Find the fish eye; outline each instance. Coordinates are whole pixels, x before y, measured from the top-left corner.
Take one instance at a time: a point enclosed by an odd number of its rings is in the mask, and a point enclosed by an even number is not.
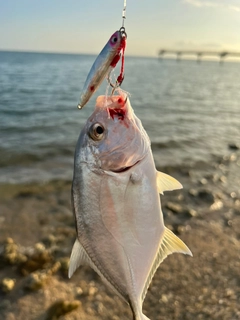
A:
[[[100,141],[103,137],[105,129],[104,128],[100,123],[96,123],[94,124],[90,127],[89,134],[90,138],[91,138],[96,141]]]

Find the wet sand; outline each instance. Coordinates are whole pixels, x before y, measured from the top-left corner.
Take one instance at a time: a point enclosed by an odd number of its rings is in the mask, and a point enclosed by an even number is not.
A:
[[[143,307],[144,313],[152,320],[212,319],[231,320],[240,319],[240,188],[239,180],[240,170],[240,154],[239,150],[226,157],[214,159],[210,164],[199,163],[193,167],[169,168],[158,168],[176,177],[183,185],[184,189],[172,192],[167,192],[161,197],[166,226],[172,229],[191,249],[193,257],[176,254],[170,256],[159,266],[148,292]],[[62,182],[56,181],[46,185],[12,186],[0,186],[0,320],[50,320],[59,319],[63,320],[132,319],[129,307],[104,286],[100,278],[89,267],[81,267],[69,281],[67,277],[68,260],[75,237],[75,228],[70,201],[71,182]]]

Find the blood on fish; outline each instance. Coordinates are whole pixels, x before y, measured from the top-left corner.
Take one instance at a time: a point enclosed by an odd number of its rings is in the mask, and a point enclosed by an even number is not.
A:
[[[123,101],[123,99],[121,98],[120,99],[119,97],[118,102],[120,105]]]
[[[93,85],[91,86],[89,87],[91,88],[89,88],[92,93],[95,89],[95,86]]]
[[[109,108],[109,113],[113,120],[115,116],[117,116],[119,120],[124,120],[124,119],[126,112],[124,109],[113,109]]]

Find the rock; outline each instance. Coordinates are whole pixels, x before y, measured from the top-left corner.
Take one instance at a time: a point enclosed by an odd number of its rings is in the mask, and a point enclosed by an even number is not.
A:
[[[95,295],[98,291],[99,290],[95,287],[90,287],[88,292],[89,296],[91,296]]]
[[[167,202],[166,207],[168,209],[175,213],[181,213],[183,210],[182,206],[178,204],[171,202]]]
[[[27,259],[27,257],[21,253],[19,252],[19,248],[17,244],[14,242],[12,238],[7,238],[3,243],[2,249],[0,255],[0,264],[4,266],[7,264],[15,265],[16,264],[20,264],[26,261]]]
[[[25,289],[27,289],[31,291],[35,291],[38,290],[43,287],[45,283],[49,276],[49,274],[45,271],[38,271],[31,273],[26,279],[25,285]]]
[[[47,246],[51,246],[57,243],[57,239],[55,235],[49,234],[51,235],[46,236],[43,240],[43,241]]]
[[[219,210],[223,207],[223,202],[219,200],[215,201],[210,207],[210,209],[214,211]]]
[[[237,155],[234,153],[232,153],[229,158],[229,160],[233,162],[237,160]]]
[[[52,262],[53,261],[53,257],[50,251],[45,248],[44,244],[40,243],[36,243],[38,244],[35,244],[34,251],[27,257],[27,261],[24,262],[20,267],[20,271],[21,271],[23,275],[27,275],[30,273],[40,269],[44,269],[49,266]]]
[[[35,249],[36,254],[39,253],[40,254],[46,251],[46,249],[43,243],[41,242],[37,242],[39,243],[36,243],[34,247]]]
[[[231,192],[230,195],[231,198],[234,199],[238,196],[237,195],[236,192]]]
[[[81,287],[77,287],[75,288],[76,296],[77,297],[79,297],[83,295],[83,289]]]
[[[77,300],[69,301],[60,300],[56,302],[48,309],[47,314],[45,320],[56,320],[62,316],[78,308],[81,304],[81,302]]]
[[[178,227],[177,225],[176,232],[175,230],[176,234],[181,234],[185,232],[187,232],[191,230],[191,226],[189,225],[179,225]]]
[[[68,257],[64,257],[59,259],[60,265],[60,269],[64,276],[68,276],[69,263],[69,259]]]
[[[94,281],[91,281],[89,284],[89,288],[88,295],[91,296],[96,295],[97,291],[98,293],[98,287],[97,289],[96,285]]]
[[[226,176],[221,176],[219,180],[221,181],[219,182],[226,183],[227,181],[227,180]]]
[[[169,303],[169,300],[170,302],[173,298],[174,297],[172,293],[167,293],[169,294],[162,294],[160,300],[161,301],[165,303]]]
[[[52,268],[49,268],[47,272],[48,272],[49,275],[52,275],[58,272],[61,267],[61,263],[58,261],[54,263],[51,267]]]
[[[191,208],[189,208],[186,210],[186,214],[190,217],[196,217],[198,215],[197,211]]]
[[[2,311],[6,309],[6,310],[11,308],[11,303],[10,301],[5,299],[1,299],[0,302],[0,310]],[[0,314],[1,316],[1,312]]]
[[[199,190],[198,193],[198,197],[208,203],[211,204],[214,202],[214,196],[211,191],[205,190],[207,189],[201,189],[203,190]]]
[[[197,197],[198,195],[198,191],[195,189],[189,189],[189,194],[194,197]]]
[[[0,285],[1,289],[4,293],[8,293],[8,292],[12,291],[15,285],[15,279],[8,278],[4,278],[1,282]]]
[[[206,178],[202,178],[200,181],[200,184],[205,185],[208,183],[207,179]]]
[[[238,144],[234,143],[230,143],[228,146],[229,149],[234,150],[239,150],[240,148],[240,146]]]

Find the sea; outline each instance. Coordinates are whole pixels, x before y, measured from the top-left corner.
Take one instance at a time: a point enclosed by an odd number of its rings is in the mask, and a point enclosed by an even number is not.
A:
[[[86,106],[80,111],[77,107],[82,87],[96,56],[92,55],[14,52],[0,51],[0,184],[47,183],[54,180],[72,180],[73,164],[75,146],[80,132],[94,108],[96,97],[106,92],[107,82],[105,81]],[[210,162],[229,153],[229,144],[240,144],[240,62],[233,62],[203,61],[199,64],[194,60],[183,60],[178,62],[173,59],[131,57],[125,56],[125,77],[122,88],[130,93],[130,100],[136,114],[141,120],[151,140],[155,161],[158,167],[171,166],[177,168],[183,166]],[[113,72],[118,76],[118,70]]]

